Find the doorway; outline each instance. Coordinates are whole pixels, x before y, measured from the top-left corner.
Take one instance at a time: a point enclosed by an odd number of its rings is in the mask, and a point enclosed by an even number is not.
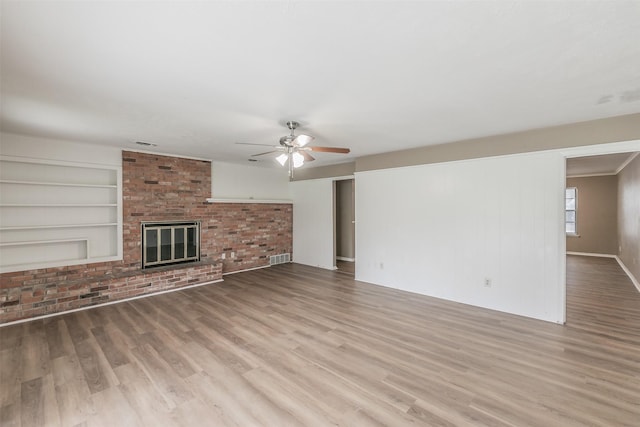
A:
[[[640,152],[614,149],[591,152],[582,156],[574,155],[566,156],[565,181],[566,194],[565,205],[566,258],[565,269],[565,322],[579,321],[583,313],[568,310],[576,307],[575,301],[569,304],[570,292],[578,295],[590,286],[588,282],[575,282],[575,276],[586,268],[594,271],[604,265],[608,265],[612,269],[622,270],[639,290],[635,276],[640,275],[640,269],[634,270],[634,254],[640,251],[636,236],[638,219],[637,206],[639,197],[629,190],[637,187],[639,162],[634,160]],[[611,281],[611,290],[618,282],[614,275],[606,279]],[[596,295],[596,291],[590,290],[586,294]]]
[[[335,180],[335,264],[338,271],[353,275],[355,274],[355,179]]]

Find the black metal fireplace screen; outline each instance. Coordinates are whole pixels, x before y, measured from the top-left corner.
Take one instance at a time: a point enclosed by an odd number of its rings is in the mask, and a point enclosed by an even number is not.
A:
[[[142,223],[142,248],[143,268],[180,263],[199,261],[200,257],[200,223],[196,221],[184,222]]]

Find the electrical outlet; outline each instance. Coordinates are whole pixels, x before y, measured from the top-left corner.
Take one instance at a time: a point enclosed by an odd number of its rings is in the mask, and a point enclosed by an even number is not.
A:
[[[492,282],[490,278],[485,278],[484,281],[484,286],[486,287],[490,287],[492,286]]]
[[[380,269],[384,269],[384,263],[382,262],[380,262]]]
[[[221,257],[223,260],[226,259],[226,254],[224,253],[222,253]]]

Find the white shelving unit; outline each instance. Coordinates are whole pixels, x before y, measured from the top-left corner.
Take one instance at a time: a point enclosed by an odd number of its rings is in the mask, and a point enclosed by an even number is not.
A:
[[[77,164],[8,157],[0,157],[0,272],[5,272],[122,259],[122,201],[121,168],[111,166]]]
[[[82,187],[105,188],[116,188],[116,185],[92,184],[65,183],[57,182],[45,182],[29,181],[7,180],[0,180],[0,183],[14,184],[23,185],[48,186],[63,187]]]

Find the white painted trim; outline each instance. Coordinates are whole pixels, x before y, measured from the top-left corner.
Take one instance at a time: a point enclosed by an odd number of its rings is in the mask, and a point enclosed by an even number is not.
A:
[[[571,175],[567,175],[567,178],[581,178],[590,177],[609,176],[613,176],[617,175],[617,172],[610,172],[606,173],[597,173],[587,174]]]
[[[337,266],[327,266],[308,264],[300,262],[296,262],[294,259],[291,263],[295,263],[301,265],[307,266],[310,267],[319,268],[321,269],[333,271],[334,270],[338,270]]]
[[[598,257],[612,258],[616,258],[616,255],[608,254],[595,253],[575,252],[567,251],[566,254],[569,255],[583,256]]]
[[[222,279],[212,281],[176,288],[164,290],[132,297],[89,306],[43,315],[25,319],[21,319],[5,323],[0,324],[0,328],[7,326],[53,317],[75,312],[82,311],[105,306],[131,301],[148,297],[158,295],[179,291],[211,284],[219,283],[225,281]]]
[[[355,258],[348,258],[346,257],[336,256],[336,260],[350,262],[355,262]]]
[[[271,267],[271,265],[264,265],[266,266],[261,266],[235,271],[224,273],[223,272],[223,276],[239,273],[245,272],[262,269]]]
[[[157,155],[161,156],[170,157],[180,158],[208,162],[212,162],[212,160],[198,157],[189,156],[155,151],[143,150],[132,148],[131,149],[127,148],[121,148],[121,151],[126,151],[146,154]]]
[[[292,181],[290,181],[291,183],[308,181],[325,180],[337,181],[354,179],[355,177],[355,172],[354,175],[341,176],[333,177],[324,177],[320,178],[304,179],[297,180],[295,179]]]
[[[610,154],[640,151],[640,140],[634,140],[610,143],[596,144],[584,146],[548,150],[554,152],[560,152],[565,158],[582,157],[596,155]]]
[[[77,162],[52,159],[46,159],[23,156],[0,155],[0,160],[1,160],[19,163],[32,163],[48,165],[72,167],[87,169],[102,169],[115,170],[117,169],[121,171],[122,167],[119,165],[100,163],[86,162]]]
[[[559,207],[558,215],[561,220],[556,226],[558,227],[558,239],[557,243],[558,247],[559,263],[559,268],[557,272],[558,288],[558,299],[559,303],[558,308],[558,315],[559,319],[556,323],[564,325],[567,320],[566,312],[567,307],[566,292],[567,285],[566,281],[567,277],[566,270],[566,255],[562,256],[566,251],[566,245],[567,241],[566,232],[566,167],[567,163],[566,158],[561,162],[557,178],[560,185],[558,189]]]
[[[207,198],[206,201],[208,203],[231,203],[254,204],[293,204],[293,200],[283,199],[231,199]]]
[[[116,190],[117,216],[117,255],[118,260],[123,260],[124,234],[124,216],[123,211],[124,201],[123,192],[124,194],[123,177],[123,168],[121,164],[116,171],[116,182],[117,186]],[[122,151],[120,154],[122,164]]]
[[[519,153],[496,155],[492,155],[474,158],[453,160],[445,160],[433,163],[402,166],[387,167],[383,169],[376,169],[360,171],[356,170],[353,175],[355,176],[378,172],[382,170],[387,170],[407,168],[415,168],[427,165],[449,164],[458,163],[473,162],[482,159],[489,159],[510,158],[524,156],[532,156],[553,153],[558,153],[566,158],[583,157],[597,155],[622,153],[640,151],[640,139],[634,140],[575,147],[548,149],[549,150],[530,151]],[[349,179],[349,177],[336,177],[334,178],[318,178],[321,179]],[[562,177],[566,178],[566,174]]]
[[[616,175],[620,173],[625,167],[635,159],[635,157],[639,155],[640,153],[640,152],[634,152],[636,153],[632,153],[619,167],[615,172]]]
[[[71,239],[60,239],[52,240],[30,241],[4,242],[0,242],[0,247],[17,246],[24,246],[46,244],[62,243],[77,242],[88,242],[88,238],[75,238]]]
[[[620,266],[630,279],[638,291],[639,293],[640,291],[640,282],[636,279],[632,273],[626,266],[618,256],[614,256]]]

